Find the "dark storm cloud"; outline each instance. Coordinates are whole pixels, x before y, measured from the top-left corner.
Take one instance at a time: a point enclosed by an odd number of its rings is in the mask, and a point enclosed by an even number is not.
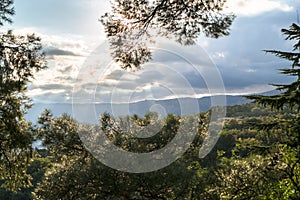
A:
[[[291,43],[287,41],[284,41],[284,37],[281,32],[281,28],[288,28],[294,21],[295,23],[296,12],[293,11],[289,12],[278,12],[273,11],[265,14],[254,17],[248,18],[242,17],[236,19],[232,27],[230,36],[225,37],[215,40],[209,40],[210,45],[206,49],[211,53],[218,51],[219,52],[227,52],[227,56],[222,61],[228,65],[236,65],[247,62],[251,63],[260,62],[267,62],[274,59],[274,57],[265,54],[262,50],[274,49],[291,50]]]
[[[59,69],[58,71],[64,74],[65,73],[69,73],[73,70],[73,66],[69,65],[71,66],[68,66],[63,69]]]
[[[245,87],[261,85],[276,84],[282,84],[287,83],[293,81],[294,77],[288,77],[285,75],[280,74],[280,71],[275,67],[267,68],[267,65],[265,69],[261,68],[258,70],[248,71],[244,71],[237,69],[229,69],[226,67],[220,67],[220,71],[223,78],[224,84],[226,89],[228,90],[245,88]],[[274,65],[279,65],[284,66],[289,63],[285,62],[280,62],[282,63],[277,63]],[[243,66],[240,67],[243,68]]]
[[[125,71],[124,70],[120,70],[118,69],[113,71],[109,74],[105,76],[107,77],[104,78],[109,79],[115,79],[116,77],[120,77],[125,74]]]
[[[185,72],[184,77],[188,80],[192,87],[201,89],[206,88],[207,88],[207,86],[204,79],[203,78],[200,73],[198,73],[194,71],[195,72],[186,73]]]
[[[237,89],[260,85],[267,85],[271,83],[285,83],[290,82],[293,78],[279,74],[278,68],[279,69],[291,66],[289,62],[281,59],[271,54],[266,53],[262,50],[274,50],[292,51],[292,41],[284,41],[285,37],[281,32],[281,28],[288,28],[291,24],[295,22],[296,16],[296,11],[286,12],[273,11],[264,14],[249,18],[245,17],[237,18],[232,27],[231,35],[217,40],[209,40],[209,45],[207,49],[210,55],[212,55],[214,61],[217,65],[221,73],[225,86],[227,90]],[[217,52],[222,52],[224,57],[213,56]]]
[[[45,54],[48,56],[80,56],[78,55],[73,52],[64,50],[54,47],[46,47],[45,50]]]
[[[158,46],[154,46],[153,60],[145,65],[141,71],[131,73],[118,69],[114,69],[108,74],[103,75],[103,80],[99,82],[95,78],[95,83],[91,83],[92,80],[85,80],[86,76],[82,75],[75,79],[68,76],[72,69],[71,67],[66,67],[58,70],[58,75],[53,79],[55,84],[49,84],[36,89],[48,90],[63,89],[54,93],[41,94],[38,98],[49,100],[58,101],[66,100],[67,94],[72,92],[70,84],[75,82],[78,86],[76,92],[75,97],[82,98],[87,101],[95,100],[101,102],[106,102],[117,101],[124,102],[129,98],[133,100],[140,100],[147,98],[164,98],[168,96],[174,97],[179,94],[190,96],[194,92],[188,88],[189,85],[184,85],[184,81],[188,81],[192,88],[200,94],[207,94],[209,89],[220,85],[211,83],[207,85],[208,79],[212,82],[217,82],[217,76],[211,75],[209,69],[215,67],[214,62],[222,77],[227,93],[233,93],[254,92],[263,88],[270,89],[267,84],[274,83],[285,83],[290,82],[292,78],[279,74],[278,68],[290,67],[290,63],[280,59],[275,56],[261,51],[267,49],[292,50],[292,42],[286,41],[280,30],[283,28],[287,28],[294,22],[296,22],[296,11],[285,12],[276,10],[249,17],[237,17],[232,26],[231,34],[229,36],[217,39],[218,40],[203,38],[204,44],[203,49],[199,45],[191,46],[181,46],[175,42],[161,41],[157,41]],[[49,55],[78,56],[73,52],[53,47],[57,45],[48,45],[52,47],[48,50]],[[195,64],[199,66],[196,70],[192,70]],[[300,8],[300,2],[294,7],[295,8]],[[93,73],[98,70],[92,69],[89,73]],[[201,75],[210,74],[206,78]],[[102,48],[97,56],[102,54]],[[97,61],[106,58],[97,58]],[[99,67],[96,62],[95,66]]]
[[[192,65],[197,64],[208,67],[212,65],[211,59],[207,53],[201,46],[197,45],[183,46],[178,43],[171,41],[166,42],[166,40],[159,39],[159,40],[156,45],[159,45],[159,48],[153,48],[153,52],[152,60],[150,61],[162,64],[166,64],[170,66],[171,67],[175,67],[180,64],[184,63]]]
[[[68,91],[66,90],[72,90],[73,87],[69,85],[61,84],[53,84],[39,85],[35,85],[33,84],[29,86],[29,89],[33,90],[34,89],[49,90],[60,90],[60,89]]]
[[[59,92],[61,93],[53,92],[45,92],[47,93],[37,94],[34,97],[35,102],[40,103],[38,102],[47,103],[49,102],[54,103],[52,102],[59,103],[64,103],[68,100],[65,100],[70,97],[70,93],[66,92]]]

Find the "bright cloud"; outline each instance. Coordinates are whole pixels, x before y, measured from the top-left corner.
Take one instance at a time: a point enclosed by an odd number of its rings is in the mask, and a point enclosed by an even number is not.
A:
[[[248,17],[257,15],[274,10],[280,10],[286,12],[293,10],[293,7],[289,5],[278,0],[277,1],[273,0],[228,0],[226,4],[226,7],[225,11],[227,12],[231,12],[239,16],[248,16]]]
[[[171,98],[190,97],[198,98],[215,94],[244,94],[246,90],[247,94],[259,91],[267,91],[271,87],[266,87],[266,83],[253,79],[252,76],[258,77],[261,72],[251,68],[240,70],[243,66],[239,68],[221,71],[225,83],[227,87],[226,92],[222,85],[216,83],[218,70],[210,58],[223,60],[227,58],[227,52],[223,51],[216,51],[210,56],[199,46],[181,46],[173,42],[164,42],[154,47],[153,60],[145,65],[143,70],[133,72],[125,71],[120,69],[118,65],[110,62],[110,66],[102,66],[100,61],[109,60],[107,57],[102,57],[104,51],[109,52],[101,47],[95,51],[91,51],[83,40],[78,39],[78,37],[68,37],[65,39],[59,36],[43,36],[46,48],[52,48],[51,55],[47,57],[49,68],[38,73],[35,79],[29,87],[28,95],[33,98],[36,102],[54,102],[58,103],[67,102],[72,103],[72,94],[89,102],[99,103],[116,102],[135,102],[144,100],[173,99]],[[239,80],[234,77],[243,77],[245,78]],[[83,68],[84,73],[81,73]]]
[[[35,34],[42,38],[42,41],[46,55],[47,63],[48,68],[39,72],[35,75],[35,79],[29,84],[29,89],[27,94],[37,102],[47,102],[51,101],[58,102],[62,102],[69,101],[72,95],[73,85],[76,80],[79,70],[81,66],[86,58],[91,52],[92,48],[88,46],[86,41],[79,36],[73,35],[50,35],[38,33]],[[16,32],[21,34],[29,30],[17,30]]]
[[[272,57],[268,57],[260,50],[269,48],[281,49],[283,43],[280,39],[280,28],[286,27],[290,24],[292,13],[286,11],[291,11],[297,5],[278,0],[228,0],[226,11],[233,12],[239,16],[247,16],[237,19],[232,26],[232,35],[215,40],[204,38],[198,42],[206,50],[199,51],[199,46],[182,47],[168,43],[161,46],[155,46],[157,52],[154,56],[152,62],[146,64],[143,70],[135,72],[127,72],[120,69],[117,65],[113,64],[94,79],[89,79],[90,76],[97,72],[104,60],[110,60],[102,55],[104,49],[100,46],[96,52],[93,50],[103,42],[105,36],[102,31],[97,41],[94,37],[79,35],[71,29],[63,33],[43,32],[41,28],[26,28],[15,31],[22,34],[35,32],[41,37],[48,55],[48,64],[49,68],[38,73],[29,88],[28,95],[33,98],[35,102],[71,102],[74,89],[77,96],[86,95],[85,98],[95,102],[111,102],[112,98],[116,102],[140,101],[146,99],[167,99],[183,97],[201,97],[213,94],[247,94],[259,91],[263,92],[272,89],[267,83],[276,83],[282,79],[275,69],[284,66]],[[224,81],[226,91],[213,83],[216,79],[214,72],[210,67],[214,61],[217,65]],[[92,10],[95,6],[96,0],[81,1],[90,4],[85,6]],[[202,76],[206,72],[211,82],[209,86]],[[95,52],[93,61],[85,64],[87,58]],[[88,68],[85,74],[79,74],[83,68]],[[276,11],[267,16],[262,14],[270,11]],[[193,71],[192,65],[198,66],[198,71]],[[98,22],[93,27],[102,27]],[[82,84],[78,83],[81,79],[85,79]],[[72,19],[72,23],[79,24]],[[66,19],[65,24],[70,23]],[[77,26],[78,30],[83,27]],[[97,20],[96,17],[90,21]],[[260,14],[266,17],[261,18]],[[212,58],[213,62],[207,58]]]

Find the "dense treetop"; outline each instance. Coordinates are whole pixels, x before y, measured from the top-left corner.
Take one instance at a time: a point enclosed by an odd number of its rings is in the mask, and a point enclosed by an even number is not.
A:
[[[143,0],[131,0],[127,1],[119,0],[112,0],[112,11],[103,15],[101,19],[111,46],[112,56],[116,62],[120,64],[123,69],[139,69],[141,65],[151,59],[151,53],[147,46],[147,40],[154,42],[157,35],[168,38],[171,38],[183,45],[193,45],[202,32],[206,37],[218,38],[229,34],[229,29],[235,16],[228,14],[222,12],[226,0],[214,0],[210,1],[204,0],[190,0],[186,1],[180,0],[157,0],[153,1]]]

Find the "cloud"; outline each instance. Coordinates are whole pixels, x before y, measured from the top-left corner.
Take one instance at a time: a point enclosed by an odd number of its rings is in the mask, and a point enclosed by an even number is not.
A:
[[[76,81],[78,72],[82,64],[91,51],[85,43],[79,36],[63,35],[48,35],[37,33],[42,39],[43,46],[47,56],[47,64],[48,68],[37,73],[32,81],[29,85],[27,94],[36,102],[71,102],[71,98],[73,89],[73,86]]]
[[[223,49],[214,49],[214,45],[219,45],[212,42],[209,50],[216,52],[212,58],[217,59],[218,69],[215,66],[208,53],[199,46],[193,46],[185,47],[173,42],[158,42],[153,51],[153,60],[146,64],[142,70],[134,72],[126,71],[120,69],[114,64],[108,66],[101,66],[98,62],[106,58],[101,58],[102,52],[107,50],[100,48],[92,54],[91,58],[84,62],[85,57],[81,57],[69,55],[57,55],[51,58],[49,69],[40,73],[30,89],[29,95],[38,101],[49,102],[49,101],[60,102],[72,102],[72,92],[76,101],[83,103],[135,102],[147,99],[148,100],[166,99],[184,97],[199,97],[208,96],[214,94],[238,94],[253,93],[259,91],[267,91],[272,88],[266,85],[273,80],[279,80],[275,70],[270,73],[270,69],[260,70],[269,65],[275,65],[279,63],[278,61],[272,62],[264,62],[269,59],[260,59],[264,56],[256,57],[252,50],[242,51],[238,48],[234,42],[238,41],[238,38],[227,38],[227,40],[231,40],[232,44],[225,46],[228,41],[221,45]],[[222,84],[218,83],[218,77],[217,73],[221,73],[223,80],[225,84],[225,90]],[[246,39],[242,42],[247,46],[253,45],[252,39],[248,40]],[[84,73],[80,75],[81,69],[84,69]],[[251,56],[248,58],[244,55]],[[93,58],[94,55],[97,59]]]
[[[152,45],[153,55],[153,60],[145,64],[142,70],[134,72],[123,71],[115,63],[108,66],[101,66],[111,59],[102,56],[109,55],[109,50],[101,46],[96,51],[92,51],[94,46],[89,44],[83,37],[72,35],[41,35],[46,46],[50,49],[49,68],[39,73],[33,82],[28,94],[37,101],[50,102],[72,102],[72,92],[75,98],[91,102],[133,102],[148,99],[166,99],[182,97],[200,97],[215,94],[247,94],[267,91],[273,89],[268,83],[284,83],[292,80],[277,73],[277,69],[289,66],[289,63],[261,51],[265,49],[291,50],[291,42],[285,41],[280,31],[281,28],[287,28],[295,18],[295,12],[285,12],[284,5],[291,5],[297,7],[296,5],[277,1],[264,0],[260,1],[238,1],[240,4],[235,8],[244,13],[240,15],[245,17],[237,17],[231,28],[231,35],[217,40],[203,38],[199,41],[204,49],[199,46],[181,46],[172,42],[158,40],[156,45]],[[225,92],[221,84],[217,84],[219,71],[224,82]],[[256,6],[253,11],[246,11],[254,7],[254,2]],[[215,70],[215,63],[218,70]],[[266,4],[271,6],[266,8]],[[279,3],[281,7],[276,6]]]
[[[184,97],[193,97],[207,95],[212,90],[222,92],[222,85],[218,85],[218,76],[214,72],[215,68],[209,57],[201,47],[189,46],[190,47],[181,46],[174,42],[165,42],[160,40],[155,48],[153,46],[153,58],[150,62],[146,63],[142,70],[134,72],[121,70],[111,65],[112,69],[106,69],[108,73],[96,67],[84,67],[85,71],[83,74],[79,74],[80,81],[75,84],[76,90],[75,96],[82,99],[81,104],[91,100],[91,96],[94,96],[96,102],[134,102],[144,100],[162,99]],[[97,66],[97,63],[86,62],[91,66]],[[207,83],[214,88],[207,89]],[[99,49],[99,51],[106,51],[106,49]],[[100,55],[100,52],[95,54],[95,56]],[[98,73],[102,71],[104,73]]]
[[[56,83],[48,83],[50,84],[40,85],[30,85],[29,89],[32,90],[34,90],[38,89],[42,91],[50,90],[54,90],[53,89],[60,91],[59,90],[61,91],[62,90],[67,90],[65,91],[72,89],[72,86],[70,85],[63,85],[58,83],[54,84]]]
[[[84,37],[77,35],[68,34],[56,35],[50,35],[39,33],[37,33],[38,36],[42,38],[42,42],[44,46],[46,53],[51,56],[56,56],[54,55],[61,56],[87,56],[89,55],[92,48],[88,42],[89,41],[86,41]]]
[[[38,27],[46,31],[51,34],[74,33],[72,34],[83,35],[91,37],[94,39],[99,37],[100,31],[102,29],[101,25],[98,20],[104,12],[109,10],[110,5],[110,1],[88,0],[63,0],[65,1],[57,0],[45,0],[41,1],[31,0],[27,0],[25,1],[15,1],[16,12],[16,16],[14,18],[15,26],[33,26]]]
[[[225,5],[226,7],[224,11],[227,12],[231,12],[239,16],[245,16],[249,17],[262,14],[268,12],[275,10],[277,10],[287,12],[293,10],[293,6],[291,6],[285,3],[278,0],[277,1],[273,0],[228,0]]]
[[[73,52],[65,50],[59,49],[60,48],[50,47],[46,47],[45,49],[44,47],[45,54],[48,56],[58,56],[56,55],[60,56],[58,55],[69,56],[79,56]]]
[[[281,32],[281,28],[288,28],[294,21],[295,17],[295,13],[284,13],[277,11],[272,11],[267,14],[259,16],[255,16],[250,18],[237,18],[232,26],[230,35],[216,40],[206,39],[210,44],[206,49],[209,54],[217,65],[226,68],[229,70],[235,69],[235,70],[247,68],[246,69],[260,70],[268,67],[268,71],[272,73],[276,71],[274,70],[280,68],[283,63],[279,62],[283,60],[279,60],[275,55],[267,54],[262,50],[274,49],[288,51],[292,50],[292,41],[285,41],[285,37]],[[224,52],[224,57],[221,58],[217,56],[220,52]]]

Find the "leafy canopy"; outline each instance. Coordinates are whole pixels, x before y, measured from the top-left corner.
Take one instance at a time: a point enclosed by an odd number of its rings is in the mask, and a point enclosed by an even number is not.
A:
[[[0,120],[0,181],[0,185],[9,189],[16,190],[21,187],[30,185],[30,178],[26,172],[26,167],[29,163],[33,153],[32,149],[33,135],[34,131],[30,123],[24,119],[24,115],[30,107],[30,100],[25,94],[27,83],[34,78],[34,74],[45,67],[44,54],[41,52],[42,48],[40,39],[34,35],[20,36],[16,36],[10,31],[0,33]],[[10,16],[14,14],[13,1],[7,0],[0,0],[0,27],[5,22],[12,22]]]
[[[183,45],[193,45],[202,32],[208,37],[217,38],[228,35],[234,16],[225,14],[222,11],[226,0],[213,0],[209,1],[205,0],[156,0],[152,1],[146,0],[112,0],[112,12],[103,14],[101,21],[105,27],[105,31],[109,40],[113,59],[124,69],[139,69],[141,65],[151,59],[151,53],[147,45],[147,41],[154,41],[150,38],[160,36],[174,39],[179,43]]]
[[[286,104],[292,108],[296,107],[300,109],[299,105],[300,103],[300,62],[299,64],[300,58],[300,26],[296,24],[292,24],[289,29],[282,29],[283,34],[287,35],[286,40],[296,40],[296,42],[293,46],[293,50],[290,52],[274,50],[266,50],[266,52],[271,53],[281,58],[292,62],[292,66],[289,68],[284,68],[280,70],[281,73],[287,75],[295,77],[295,81],[291,83],[287,84],[271,84],[277,88],[275,89],[282,92],[277,95],[271,96],[267,96],[255,95],[247,97],[253,100],[258,103],[264,105],[268,105],[276,109],[282,109]]]

